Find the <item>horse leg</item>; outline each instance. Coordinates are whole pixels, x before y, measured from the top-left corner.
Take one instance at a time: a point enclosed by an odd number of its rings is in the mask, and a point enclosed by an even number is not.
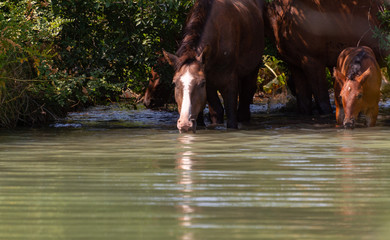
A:
[[[205,126],[204,118],[203,109],[198,115],[196,122],[197,120],[197,126]]]
[[[238,128],[237,114],[237,110],[238,90],[238,84],[228,84],[228,87],[227,87],[221,91],[223,97],[226,115],[227,117],[227,128]],[[233,83],[235,82],[233,81],[229,81]]]
[[[215,88],[207,87],[207,98],[209,110],[210,120],[212,124],[223,124],[224,122],[224,109],[218,96],[217,90]]]
[[[340,97],[341,87],[340,85],[335,83],[334,86],[334,99],[336,110],[336,117],[337,125],[341,126],[342,125],[343,125],[344,118],[345,116],[342,102],[342,98]]]
[[[370,110],[366,115],[366,125],[369,127],[374,127],[376,124],[378,114],[379,110],[379,107],[377,106],[373,107],[375,108],[370,109]]]
[[[297,100],[298,109],[298,113],[299,112],[306,115],[310,115],[312,112],[312,92],[310,86],[307,82],[304,72],[300,69],[296,67],[290,66],[291,75],[289,79],[287,80],[289,81],[288,85],[290,88],[292,87],[291,91],[293,92]]]
[[[345,117],[344,110],[342,105],[336,105],[336,117],[337,125],[341,126],[342,124],[343,126],[343,122]]]
[[[239,122],[246,122],[250,121],[250,105],[253,101],[253,97],[256,91],[257,86],[256,84],[258,71],[257,67],[256,70],[252,73],[241,80],[243,80],[241,84],[239,95],[239,100],[238,115],[237,117]]]
[[[310,83],[311,89],[315,100],[316,106],[319,111],[319,113],[323,115],[327,115],[332,113],[332,109],[330,103],[328,89],[328,84],[326,78],[325,65],[318,63],[313,59],[308,61],[310,64],[305,65],[305,70],[308,82]]]

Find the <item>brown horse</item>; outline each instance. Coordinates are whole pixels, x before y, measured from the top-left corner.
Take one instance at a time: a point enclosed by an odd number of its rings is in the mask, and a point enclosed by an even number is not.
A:
[[[171,86],[171,82],[163,84],[167,81],[165,81],[161,78],[160,74],[152,67],[150,72],[151,78],[149,78],[149,82],[144,94],[143,99],[143,104],[144,104],[146,108],[153,109],[158,109],[163,108],[167,106],[166,104],[169,104],[174,102],[173,94],[173,90]]]
[[[157,63],[151,68],[148,86],[146,87],[144,96],[143,97],[143,103],[146,108],[153,109],[158,109],[163,107],[170,103],[174,103],[173,93],[173,89],[171,85],[170,79],[162,78],[164,71],[170,70],[168,66],[166,66],[166,60],[162,55],[157,61]]]
[[[345,128],[354,128],[355,122],[358,116],[361,112],[367,117],[367,126],[375,126],[378,113],[378,104],[380,97],[381,75],[381,71],[375,57],[374,53],[370,47],[355,47],[353,48],[348,48],[341,52],[337,62],[337,66],[334,70],[335,83],[334,87],[335,91],[336,119],[339,125],[343,124]]]
[[[218,90],[223,97],[227,120],[227,128],[237,128],[239,121],[247,121],[250,117],[249,107],[256,89],[256,80],[264,45],[263,16],[262,18],[263,0],[197,0],[187,21],[183,40],[175,56],[164,51],[165,57],[175,70],[173,81],[175,85],[175,96],[180,115],[177,125],[178,129],[182,132],[196,129],[196,119],[199,113],[203,111],[207,99],[212,123],[223,123],[224,115],[224,109],[217,94]],[[239,107],[237,104],[239,95]]]
[[[158,89],[159,84],[160,86],[160,76],[156,71],[155,72],[153,67],[152,67],[150,72],[152,77],[149,80],[149,82],[144,95],[144,99],[143,101],[144,105],[148,108],[153,108],[157,105],[156,102],[156,97],[154,97],[158,94],[156,92]]]
[[[312,96],[321,115],[332,113],[328,91],[328,84],[326,80],[326,67],[332,69],[336,64],[339,53],[347,47],[363,45],[368,46],[373,49],[379,63],[384,64],[383,58],[390,54],[380,49],[379,40],[374,38],[373,30],[380,25],[377,16],[383,5],[381,0],[361,0],[357,1],[347,0],[273,0],[266,4],[265,11],[266,33],[274,38],[279,52],[288,65],[291,71],[291,76],[288,83],[291,90],[296,96],[300,112],[307,114],[312,114]]]

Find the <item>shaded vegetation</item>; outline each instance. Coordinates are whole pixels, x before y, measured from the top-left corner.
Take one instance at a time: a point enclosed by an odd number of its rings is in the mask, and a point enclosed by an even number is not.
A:
[[[390,2],[385,2],[385,3],[381,11],[380,10],[379,18],[381,22],[381,29],[375,28],[375,37],[379,39],[381,47],[385,49],[390,50]],[[387,67],[389,70],[390,66],[390,56],[387,56],[386,61],[387,59]]]
[[[70,1],[66,0],[12,0],[0,2],[0,127],[12,127],[22,124],[31,125],[60,117],[68,111],[92,104],[118,101],[123,90],[129,88],[136,93],[141,93],[148,82],[151,67],[161,74],[162,78],[171,80],[171,75],[165,73],[169,67],[157,62],[162,48],[172,51],[176,48],[176,40],[180,34],[182,25],[193,1],[161,1],[79,0]]]

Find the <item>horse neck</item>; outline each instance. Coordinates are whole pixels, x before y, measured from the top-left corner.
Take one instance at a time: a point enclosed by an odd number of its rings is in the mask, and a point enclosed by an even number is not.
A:
[[[184,29],[184,34],[182,42],[177,52],[177,56],[181,56],[192,50],[196,51],[198,47],[201,38],[210,12],[214,1],[212,0],[197,0],[191,10]]]

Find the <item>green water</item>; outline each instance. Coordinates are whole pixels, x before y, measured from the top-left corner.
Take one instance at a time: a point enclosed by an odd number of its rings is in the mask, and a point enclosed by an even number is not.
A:
[[[107,129],[103,128],[47,129],[4,131],[0,132],[0,239],[157,239],[161,240],[250,239],[390,239],[390,128],[382,126],[371,129],[340,130],[332,127],[304,127],[290,128],[264,128],[234,131],[218,130],[200,130],[195,134],[178,134],[175,129],[135,128]]]
[[[202,130],[195,134],[179,134],[174,130],[138,129],[70,129],[22,130],[0,133],[0,239],[180,239],[184,240],[207,239],[390,239],[390,129],[378,127],[373,129],[339,130],[333,128],[267,129],[231,131]]]

